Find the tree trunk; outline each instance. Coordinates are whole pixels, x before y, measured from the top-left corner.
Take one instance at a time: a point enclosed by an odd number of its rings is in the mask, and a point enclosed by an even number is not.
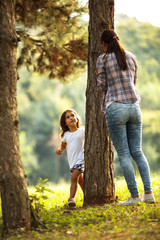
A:
[[[17,44],[17,38],[15,28],[15,17],[14,13],[15,1],[13,0],[2,0],[0,3],[0,184],[1,198],[3,221],[4,230],[13,229],[24,228],[29,231],[30,227],[30,207],[25,175],[21,161],[19,145],[19,122],[17,114],[17,95],[16,91],[17,77],[17,62],[16,58]]]
[[[86,128],[85,149],[85,173],[84,196],[84,205],[91,204],[100,204],[113,201],[115,197],[114,179],[113,158],[113,153],[111,140],[108,132],[105,115],[101,110],[102,92],[99,92],[96,83],[96,62],[97,58],[101,52],[102,48],[100,40],[101,35],[104,30],[108,28],[114,28],[114,0],[89,0],[89,12],[90,16],[89,27],[89,42],[88,65],[88,78],[86,94],[86,123],[85,130]]]

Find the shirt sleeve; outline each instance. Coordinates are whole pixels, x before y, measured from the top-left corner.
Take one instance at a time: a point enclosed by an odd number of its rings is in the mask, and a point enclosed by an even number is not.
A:
[[[85,139],[85,127],[81,128],[83,129],[83,136]]]
[[[65,142],[66,144],[66,138],[64,133],[63,139],[62,137],[61,142]]]
[[[108,86],[107,85],[106,73],[104,64],[105,60],[104,58],[104,54],[102,55],[100,55],[97,60],[96,67],[97,80],[97,84],[102,90],[107,91]]]
[[[138,73],[137,75],[138,71],[138,66],[136,61],[136,66],[134,67],[136,67],[134,79],[134,82],[135,86],[138,80]]]
[[[135,86],[138,80],[138,76],[137,78],[138,72],[138,67],[136,59],[136,56],[134,55],[133,59],[135,66],[135,71],[134,80],[134,84]]]

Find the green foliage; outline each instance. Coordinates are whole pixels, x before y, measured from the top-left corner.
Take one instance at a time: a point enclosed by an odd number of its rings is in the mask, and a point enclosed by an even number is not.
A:
[[[27,132],[21,131],[20,133],[21,153],[21,157],[23,160],[23,165],[25,169],[25,171],[27,175],[31,175],[32,174],[32,170],[34,169],[38,169],[39,167],[38,168],[38,163],[37,158],[34,152],[33,147],[32,145],[27,144],[26,133]]]
[[[16,20],[17,32],[22,42],[20,43],[18,65],[21,66],[22,64],[33,70],[42,74],[47,73],[51,79],[57,77],[63,79],[73,73],[82,69],[83,69],[86,64],[87,56],[87,48],[86,25],[81,19],[82,13],[87,10],[82,6],[78,0],[71,1],[69,0],[56,1],[50,0],[41,1],[29,0],[18,0],[16,3]]]
[[[160,134],[160,130],[159,126],[160,122],[159,123],[160,116],[160,112],[159,110],[155,111],[151,110],[143,110],[144,127],[144,134],[150,134],[148,133],[156,134]]]
[[[32,206],[38,215],[41,211],[44,211],[45,209],[45,200],[49,200],[47,199],[49,198],[46,193],[47,192],[54,194],[55,192],[52,190],[48,188],[47,189],[45,184],[47,183],[48,179],[43,180],[41,179],[40,178],[41,182],[38,186],[35,187],[35,192],[29,195],[31,196],[29,196],[31,201]]]
[[[62,183],[58,185],[47,185],[47,188],[45,187],[46,183],[42,183],[37,187],[33,189],[29,189],[33,196],[38,195],[38,199],[42,205],[38,205],[40,209],[39,213],[41,218],[44,222],[47,229],[39,228],[26,233],[20,232],[7,238],[8,240],[17,239],[47,239],[87,239],[107,239],[108,237],[111,239],[140,239],[144,240],[149,237],[152,240],[158,240],[160,232],[159,223],[160,225],[160,194],[159,190],[160,186],[160,180],[159,175],[152,176],[153,190],[156,200],[156,204],[148,204],[142,203],[138,206],[119,206],[115,203],[98,206],[99,205],[94,206],[82,207],[83,201],[83,195],[81,190],[79,187],[76,199],[77,208],[68,208],[67,201],[69,193],[69,185]],[[115,180],[116,190],[116,194],[121,201],[127,198],[129,193],[123,178],[119,180]],[[140,178],[137,178],[141,196],[143,193],[143,186]],[[45,190],[50,188],[52,192],[50,193]]]
[[[81,73],[80,77],[76,79],[73,80],[75,81],[72,81],[65,85],[64,86],[61,93],[61,97],[66,96],[68,100],[70,100],[72,103],[72,108],[75,109],[80,117],[81,121],[81,124],[84,125],[85,121],[85,100],[86,100],[85,96],[85,92],[87,81],[87,74],[85,73]]]

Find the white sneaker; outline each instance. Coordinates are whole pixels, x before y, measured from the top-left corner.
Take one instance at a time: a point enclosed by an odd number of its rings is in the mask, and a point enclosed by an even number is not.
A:
[[[143,199],[142,197],[142,202],[149,203],[155,203],[155,199],[153,193],[151,194],[144,194]]]
[[[134,198],[131,196],[129,197],[124,201],[120,201],[119,200],[118,205],[138,205],[139,203],[140,201],[141,203],[141,198],[137,197],[139,198]]]

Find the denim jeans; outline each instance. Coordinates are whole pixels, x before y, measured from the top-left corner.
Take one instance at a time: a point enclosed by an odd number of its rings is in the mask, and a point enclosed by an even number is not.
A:
[[[118,155],[123,172],[128,188],[132,196],[140,195],[139,194],[135,177],[135,173],[130,157],[131,156],[136,163],[142,179],[144,187],[144,191],[147,192],[152,191],[151,185],[150,172],[148,162],[142,150],[142,119],[141,110],[139,104],[133,103],[125,104],[117,102],[113,102],[112,104],[108,106],[106,110],[106,114],[107,122],[111,139],[116,150]]]

